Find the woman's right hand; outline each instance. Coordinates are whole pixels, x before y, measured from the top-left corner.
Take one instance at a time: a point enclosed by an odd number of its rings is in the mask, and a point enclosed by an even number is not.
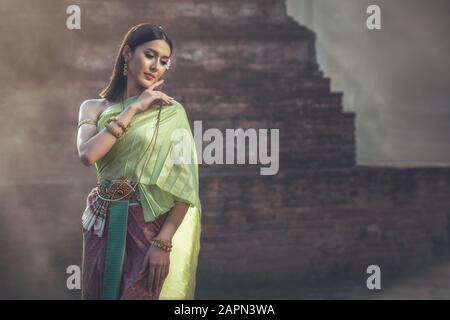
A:
[[[164,82],[164,79],[158,81],[153,84],[148,88],[141,93],[137,99],[133,104],[137,113],[142,112],[148,109],[153,105],[155,101],[161,101],[163,104],[172,105],[174,99],[163,92],[154,90],[154,88],[160,85]]]

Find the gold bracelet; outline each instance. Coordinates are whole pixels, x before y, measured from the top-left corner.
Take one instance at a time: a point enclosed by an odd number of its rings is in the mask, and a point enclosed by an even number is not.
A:
[[[126,127],[120,120],[119,120],[117,116],[110,118],[107,120],[107,123],[109,123],[113,121],[116,122],[122,129],[124,134],[125,133],[126,133],[131,126],[130,122]]]
[[[105,127],[107,128],[108,132],[109,132],[115,137],[118,139],[122,136],[122,134],[117,132],[111,125],[110,123],[105,123]]]
[[[105,126],[108,125],[110,128],[111,126],[111,122],[115,121],[114,122],[118,121],[117,120],[117,117],[112,117],[110,118],[106,121]],[[125,132],[121,126],[122,131],[119,137],[118,137],[119,139],[121,135],[122,136]]]
[[[157,241],[158,241],[170,247],[172,247],[172,243],[171,240],[161,239],[163,238],[154,237],[156,238],[152,238],[155,239]]]
[[[151,240],[154,241],[170,248],[172,248],[172,245],[170,241],[165,240],[158,238],[156,238],[156,237]]]
[[[151,245],[152,245],[161,249],[165,251],[166,252],[171,252],[171,249],[170,248],[163,245],[157,242],[153,241],[152,240]]]
[[[91,124],[96,126],[97,125],[97,121],[93,119],[85,119],[81,121],[80,121],[78,125],[78,129],[79,128],[84,124]]]
[[[164,239],[154,238],[151,241],[151,245],[155,246],[167,252],[171,252],[172,246],[171,242],[163,240]]]

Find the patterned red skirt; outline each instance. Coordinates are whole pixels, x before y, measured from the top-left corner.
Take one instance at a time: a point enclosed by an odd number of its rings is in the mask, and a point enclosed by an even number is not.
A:
[[[145,222],[139,194],[129,200],[126,244],[120,289],[119,299],[134,300],[157,300],[159,296],[160,292],[153,293],[147,290],[148,284],[148,270],[142,274],[139,274],[146,254],[150,246],[150,242],[159,232],[169,212],[167,212],[159,216],[155,221],[149,222]],[[101,299],[102,282],[107,240],[108,215],[105,213],[105,229],[102,233],[101,237],[94,232],[94,228],[87,230],[83,227],[83,251],[82,274],[82,283],[81,298],[84,300]],[[90,193],[87,198],[87,210],[94,212],[98,211],[97,186]]]

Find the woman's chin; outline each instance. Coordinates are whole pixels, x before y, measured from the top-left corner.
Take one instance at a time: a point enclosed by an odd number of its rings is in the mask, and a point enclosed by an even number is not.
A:
[[[147,88],[151,86],[154,82],[156,80],[148,80],[144,78],[145,79],[143,79],[139,81],[141,86]]]

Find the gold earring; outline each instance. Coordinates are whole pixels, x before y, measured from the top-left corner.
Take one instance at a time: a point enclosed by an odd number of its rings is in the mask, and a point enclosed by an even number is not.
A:
[[[128,72],[128,65],[126,61],[124,64],[123,75],[126,76],[127,76]]]

